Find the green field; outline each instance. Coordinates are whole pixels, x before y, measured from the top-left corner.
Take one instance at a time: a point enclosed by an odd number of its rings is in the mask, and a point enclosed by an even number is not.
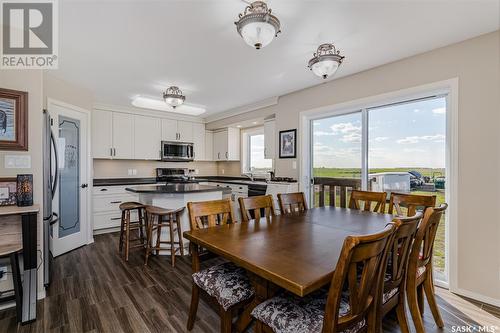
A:
[[[444,273],[445,269],[445,217],[444,214],[438,228],[434,246],[434,266],[436,270]],[[361,178],[361,169],[351,168],[314,168],[314,177],[339,178]],[[369,170],[369,173],[394,172],[406,172],[414,170],[420,173],[425,177],[429,177],[431,182],[432,182],[435,177],[445,176],[445,170],[441,168],[375,168]],[[429,191],[423,191],[415,190],[411,192],[415,194],[432,195],[436,195],[436,202],[437,206],[445,202],[445,195],[443,190],[437,190],[433,192]],[[318,203],[319,193],[317,192],[315,196],[315,202]],[[329,204],[329,198],[325,198],[325,205]],[[339,201],[335,204],[339,205]]]

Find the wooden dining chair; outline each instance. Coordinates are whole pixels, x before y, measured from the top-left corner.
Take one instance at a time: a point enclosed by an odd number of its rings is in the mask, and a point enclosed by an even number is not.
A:
[[[423,310],[423,297],[424,291],[428,303],[437,326],[441,328],[444,326],[436,301],[434,292],[433,275],[433,265],[432,265],[434,241],[441,218],[448,205],[445,203],[436,208],[429,207],[425,210],[423,218],[419,226],[413,243],[408,265],[406,281],[406,285],[408,304],[411,315],[417,332],[425,332],[422,316]]]
[[[435,207],[436,203],[436,195],[419,195],[411,194],[395,193],[391,193],[388,211],[389,214],[393,214],[401,216],[414,216],[419,208],[423,211],[429,207]],[[406,214],[403,213],[402,207],[406,208]]]
[[[392,240],[388,247],[386,270],[383,285],[379,292],[378,318],[377,322],[379,326],[378,331],[382,332],[381,324],[383,319],[391,310],[396,309],[396,313],[401,332],[404,333],[410,333],[405,309],[406,299],[406,275],[409,257],[411,252],[412,246],[417,230],[418,225],[422,217],[422,213],[418,212],[417,214],[411,217],[404,217],[396,218],[392,221],[397,222],[398,227]]]
[[[275,215],[274,201],[272,195],[265,195],[263,196],[256,196],[244,198],[241,197],[238,199],[239,203],[242,220],[243,222],[247,222],[251,219],[260,220],[262,216],[262,212],[264,212],[264,217],[268,218]]]
[[[255,332],[271,332],[280,333],[293,331],[303,333],[330,332],[376,332],[376,309],[378,291],[383,280],[382,276],[385,271],[384,264],[389,242],[398,226],[394,223],[389,223],[384,230],[378,233],[364,236],[349,236],[345,238],[342,250],[333,275],[329,289],[322,289],[302,298],[288,293],[284,293],[265,301],[253,309],[252,316],[257,319]],[[359,270],[361,274],[357,274]]]
[[[221,325],[221,332],[228,333],[232,332],[232,320],[247,304],[251,302],[254,295],[254,291],[244,269],[237,266],[230,262],[220,264],[201,270],[200,265],[199,246],[191,242],[190,245],[192,260],[192,295],[187,326],[188,331],[193,329],[195,320],[201,291],[208,297],[210,302],[217,305],[216,311],[219,313]],[[205,228],[222,227],[235,222],[234,213],[230,199],[211,201],[201,202],[189,202],[187,205],[189,214],[191,230],[196,230]]]
[[[308,208],[304,192],[299,192],[297,193],[286,193],[277,195],[280,208],[281,214],[286,215],[290,214],[303,212],[307,210]]]
[[[369,212],[384,213],[385,211],[385,205],[387,196],[387,192],[372,192],[368,191],[352,190],[349,202],[349,208],[354,209],[361,210]],[[361,203],[363,203],[363,208],[361,208]],[[372,210],[372,202],[374,206]]]

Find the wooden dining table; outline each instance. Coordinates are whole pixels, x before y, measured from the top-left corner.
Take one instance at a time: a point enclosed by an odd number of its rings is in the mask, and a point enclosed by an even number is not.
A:
[[[299,296],[304,296],[328,284],[331,280],[346,236],[372,234],[380,231],[393,219],[393,215],[367,212],[335,207],[312,208],[300,214],[275,216],[247,222],[229,224],[215,227],[184,232],[184,236],[194,245],[200,246],[226,259],[247,270],[255,292],[255,299],[242,316],[242,320],[237,326],[242,330],[248,324],[253,307],[272,296],[274,290],[280,287]],[[197,246],[192,246],[193,260],[196,262]]]

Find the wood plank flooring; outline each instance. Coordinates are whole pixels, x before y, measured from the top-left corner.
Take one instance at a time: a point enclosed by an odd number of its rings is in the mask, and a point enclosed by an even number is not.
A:
[[[55,259],[53,267],[53,281],[45,299],[38,303],[38,321],[24,326],[16,324],[14,309],[0,311],[0,332],[185,332],[190,298],[191,282],[190,278],[191,270],[189,256],[178,260],[175,270],[170,265],[169,257],[152,257],[147,268],[143,266],[143,252],[132,250],[129,262],[123,261],[118,253],[118,233],[95,236],[95,243],[76,250]],[[424,315],[427,332],[451,332],[452,325],[485,325],[488,321],[500,323],[500,311],[495,308],[490,309],[481,304],[464,299],[452,294],[445,290],[437,288],[439,305],[446,326],[443,331],[436,327],[428,308]],[[197,318],[193,332],[219,332],[219,319],[215,312],[201,300]],[[399,328],[393,317],[388,317],[384,322],[384,332],[399,332]]]

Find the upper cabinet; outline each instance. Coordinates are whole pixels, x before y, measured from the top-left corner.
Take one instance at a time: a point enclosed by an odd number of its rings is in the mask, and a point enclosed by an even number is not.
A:
[[[134,159],[134,116],[131,114],[119,113],[113,112],[113,124],[112,128],[113,146],[113,158],[118,159]]]
[[[184,121],[179,121],[168,119],[162,119],[161,124],[162,140],[167,141],[192,142],[194,138],[193,135],[193,124],[195,123]]]
[[[92,149],[94,158],[105,158],[128,159],[133,158],[133,115],[108,111],[97,110],[92,113]]]
[[[148,160],[159,160],[161,157],[161,148],[162,128],[159,118],[135,115],[134,118],[134,130],[135,136],[134,143],[135,159]]]
[[[268,120],[264,122],[264,158],[267,159],[274,159],[276,155],[276,140],[277,142],[276,127],[275,121],[274,119],[272,120]]]
[[[207,160],[206,148],[205,135],[205,125],[201,123],[192,123],[192,141],[194,145],[194,160],[199,161]]]
[[[237,128],[228,128],[223,130],[218,131],[213,134],[213,159],[216,161],[238,161],[240,158],[240,130]]]

